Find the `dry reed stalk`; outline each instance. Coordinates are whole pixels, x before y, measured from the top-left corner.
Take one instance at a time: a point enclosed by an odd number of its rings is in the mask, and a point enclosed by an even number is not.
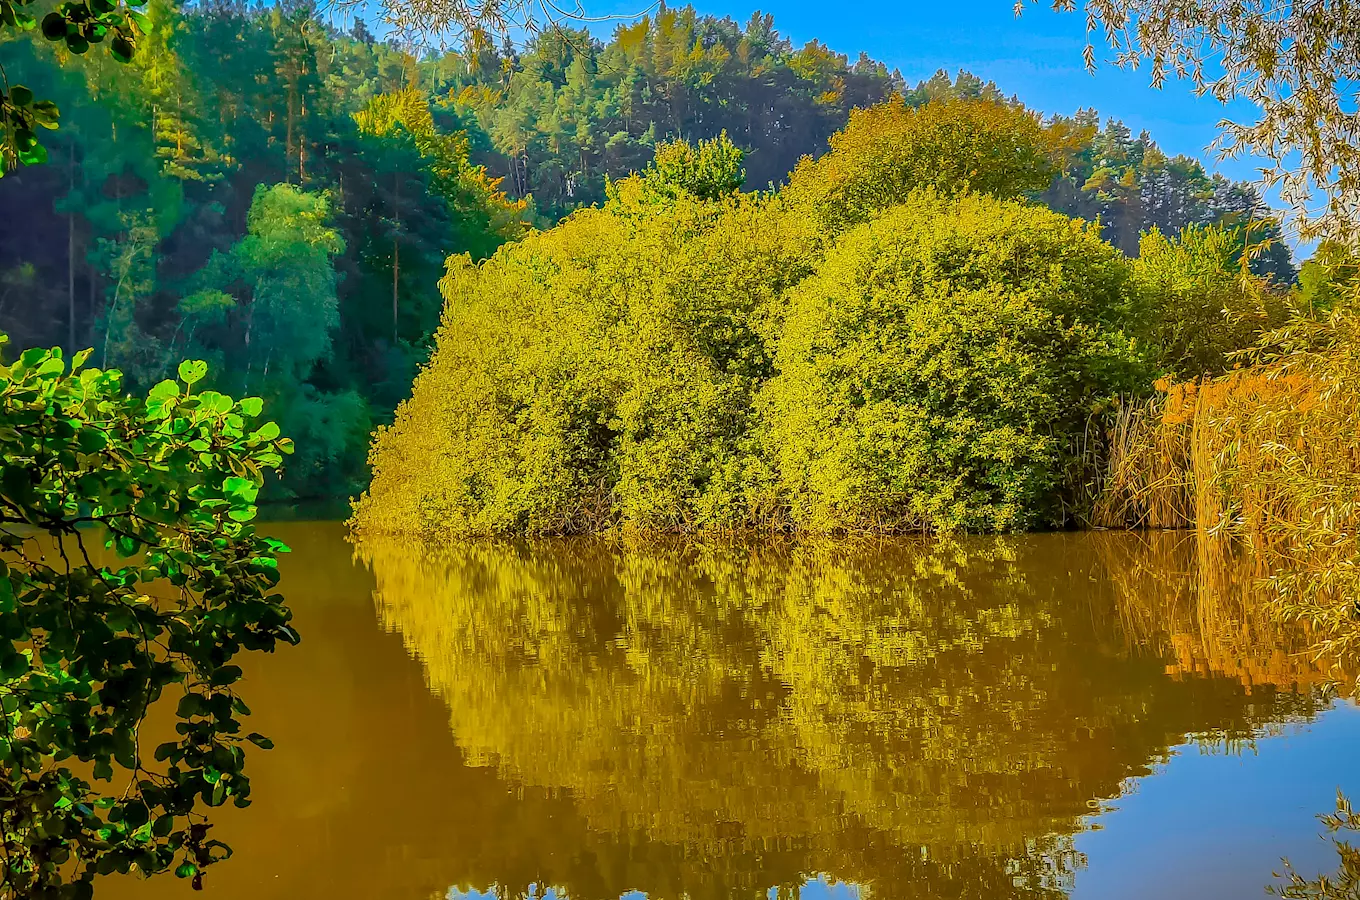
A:
[[[1185,415],[1186,391],[1193,399],[1195,386],[1171,385],[1149,399],[1123,401],[1115,414],[1108,438],[1108,455],[1103,482],[1094,507],[1094,524],[1102,527],[1125,528],[1183,528],[1193,525],[1193,470],[1188,457],[1191,444],[1190,432],[1193,415]]]

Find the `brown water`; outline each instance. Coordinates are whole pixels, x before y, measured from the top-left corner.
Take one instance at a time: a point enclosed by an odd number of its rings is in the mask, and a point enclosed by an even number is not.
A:
[[[1246,579],[1197,571],[1193,545],[1174,535],[1087,534],[958,541],[621,547],[595,542],[465,546],[428,554],[405,542],[352,547],[338,524],[284,523],[270,529],[295,548],[282,570],[304,643],[252,663],[243,692],[278,750],[251,755],[254,806],[217,812],[218,832],[237,855],[208,873],[207,894],[233,898],[578,898],[876,897],[955,898],[1260,897],[1284,854],[1307,873],[1336,867],[1313,816],[1330,809],[1337,788],[1360,789],[1353,765],[1360,715],[1348,702],[1326,700],[1326,671],[1302,654],[1308,639],[1269,620],[1242,593]],[[191,897],[186,883],[170,878],[101,884],[103,898]]]

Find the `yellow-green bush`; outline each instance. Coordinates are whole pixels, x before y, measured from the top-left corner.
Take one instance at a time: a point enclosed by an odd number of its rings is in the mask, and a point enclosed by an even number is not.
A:
[[[441,286],[448,301],[436,351],[392,427],[379,433],[372,454],[374,484],[357,509],[357,525],[366,530],[466,533],[581,531],[613,526],[671,529],[733,526],[770,514],[774,476],[761,459],[752,420],[752,399],[772,369],[763,334],[771,305],[808,270],[808,240],[773,200],[735,195],[712,202],[686,195],[646,211],[628,204],[634,185],[623,185],[608,209],[582,210],[557,227],[508,246],[479,266],[455,259]]]
[[[829,251],[818,272],[792,291],[776,362],[780,372],[763,393],[769,418],[766,435],[796,522],[814,528],[1013,530],[1063,521],[1063,480],[1089,416],[1112,393],[1136,385],[1146,370],[1138,350],[1121,329],[1127,315],[1127,262],[1093,227],[1043,209],[974,194],[951,200],[924,193],[844,234]]]
[[[447,305],[436,351],[392,427],[378,433],[371,456],[375,479],[355,511],[360,530],[457,534],[578,532],[616,527],[655,530],[761,527],[1012,530],[1065,520],[1075,460],[1071,445],[1105,397],[1136,385],[1143,359],[1123,330],[1134,308],[1127,263],[1094,229],[1039,208],[966,191],[981,186],[1011,197],[1039,185],[1051,137],[1027,112],[1003,104],[963,102],[910,110],[898,103],[858,114],[825,157],[801,166],[787,189],[774,197],[736,194],[740,162],[728,141],[667,148],[660,163],[641,175],[611,184],[606,207],[580,211],[550,231],[534,234],[478,265],[454,259],[442,285]]]

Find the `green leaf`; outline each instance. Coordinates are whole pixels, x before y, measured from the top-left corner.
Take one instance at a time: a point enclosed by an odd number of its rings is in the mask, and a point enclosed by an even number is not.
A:
[[[30,665],[30,660],[22,654],[15,652],[11,646],[0,646],[0,676],[7,680],[11,681],[28,672]]]
[[[125,64],[130,62],[133,57],[135,50],[134,46],[131,42],[121,35],[115,36],[110,45],[110,54],[117,61]]]
[[[263,409],[264,401],[258,397],[248,397],[237,402],[242,415],[252,418],[259,416]]]
[[[67,24],[65,18],[57,12],[53,12],[46,15],[41,22],[41,31],[45,38],[51,41],[56,41],[64,39],[67,33]]]
[[[230,476],[224,480],[222,488],[224,494],[247,503],[253,503],[258,496],[259,486],[252,480],[238,476]]]
[[[197,715],[201,715],[205,712],[203,701],[200,695],[190,693],[184,695],[180,700],[177,706],[177,717],[187,719]]]
[[[199,873],[198,867],[191,863],[186,862],[179,865],[175,870],[176,877],[181,878],[191,878]]]
[[[235,405],[231,398],[216,391],[205,391],[198,396],[201,409],[214,414],[223,414],[231,410]]]
[[[148,401],[163,401],[167,399],[179,396],[180,390],[179,384],[173,380],[167,379],[160,382],[152,388],[147,397]]]
[[[268,738],[256,732],[252,732],[246,736],[246,739],[258,747],[265,750],[270,750],[274,748],[274,743]]]
[[[98,453],[108,446],[108,437],[102,430],[90,427],[85,427],[78,433],[77,444],[81,451],[88,454]]]
[[[20,162],[26,165],[39,165],[45,163],[48,158],[48,152],[45,147],[37,143],[33,143],[27,150],[19,151],[16,155]]]
[[[243,673],[240,667],[233,665],[228,665],[219,668],[212,673],[210,677],[210,684],[217,686],[226,686],[234,683],[242,677]]]
[[[21,107],[27,106],[33,102],[34,96],[31,90],[22,85],[15,85],[10,90],[9,100],[13,105]]]
[[[258,512],[257,508],[252,505],[242,508],[233,509],[228,512],[228,517],[234,521],[239,522],[247,522],[253,520],[256,516]]]
[[[20,465],[6,465],[0,472],[0,495],[21,505],[27,505],[33,503],[34,493],[33,476],[29,469]]]
[[[206,362],[199,360],[185,360],[178,365],[178,378],[188,385],[192,385],[202,380],[207,374],[208,367]]]

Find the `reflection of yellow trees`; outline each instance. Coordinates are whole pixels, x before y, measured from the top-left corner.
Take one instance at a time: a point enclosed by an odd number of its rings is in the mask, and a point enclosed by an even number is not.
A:
[[[1070,839],[1093,802],[1114,796],[1188,733],[1249,731],[1309,703],[1286,694],[1252,695],[1234,678],[1168,679],[1165,656],[1126,639],[1119,620],[1149,613],[1128,603],[1123,570],[1112,581],[1101,560],[1127,566],[1130,550],[1059,535],[1019,540],[814,544],[609,546],[595,541],[459,545],[421,554],[407,544],[365,543],[359,552],[374,571],[380,616],[425,664],[428,680],[450,709],[453,734],[470,759],[529,789],[562,792],[596,834],[673,848],[654,872],[630,857],[632,887],[702,896],[754,894],[809,870],[874,884],[877,895],[1008,897],[1060,892],[1077,863]]]
[[[1248,554],[1234,554],[1229,544],[1182,531],[1142,533],[1098,533],[1090,536],[1116,586],[1120,612],[1130,641],[1159,647],[1172,659],[1167,672],[1181,676],[1215,673],[1236,679],[1249,689],[1301,688],[1335,682],[1343,686],[1353,680],[1327,659],[1319,659],[1314,649],[1314,636],[1305,623],[1284,623],[1277,614],[1271,588]],[[1306,703],[1307,691],[1299,692]]]

